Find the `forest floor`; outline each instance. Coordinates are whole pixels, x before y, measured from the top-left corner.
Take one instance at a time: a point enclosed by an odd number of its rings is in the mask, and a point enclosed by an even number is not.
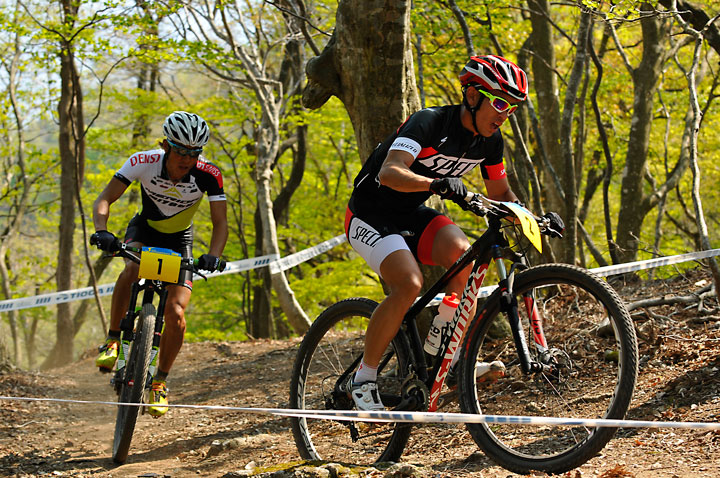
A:
[[[110,458],[116,408],[112,406],[0,400],[0,477],[184,477],[191,476],[228,477],[254,475],[273,466],[300,462],[287,418],[229,411],[176,408],[160,419],[140,415],[127,463],[116,467]],[[700,315],[697,304],[677,304],[632,311],[638,326],[641,362],[638,386],[628,415],[628,419],[720,422],[720,322],[717,315]],[[299,339],[283,341],[260,340],[240,343],[186,343],[170,376],[170,403],[246,407],[288,407],[288,380]],[[671,477],[720,477],[720,432],[653,428],[649,429],[622,429],[600,454],[582,466],[564,475],[570,478]],[[480,453],[463,427],[456,425],[426,425],[415,429],[402,459],[403,463],[416,465],[420,477],[512,477],[517,476],[497,466]],[[40,373],[16,371],[0,375],[0,395],[110,401],[117,400],[106,376],[98,373],[93,365],[94,351],[87,351],[84,358],[69,366]],[[621,285],[618,290],[628,303],[642,299],[690,295],[711,279],[705,272],[694,271],[668,280]],[[364,471],[363,476],[388,476],[387,472],[370,468]],[[452,438],[444,443],[436,438],[441,428]],[[717,306],[715,299],[705,300],[705,307]],[[296,469],[292,476],[306,476]],[[547,476],[540,472],[530,476]]]

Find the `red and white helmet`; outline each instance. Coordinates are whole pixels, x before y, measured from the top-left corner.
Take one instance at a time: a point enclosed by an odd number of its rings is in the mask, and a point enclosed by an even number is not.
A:
[[[528,88],[528,82],[525,72],[514,63],[502,57],[494,55],[487,55],[483,56],[472,56],[459,75],[462,86],[476,85],[487,90],[497,90],[502,91],[519,101],[523,101],[527,98]]]

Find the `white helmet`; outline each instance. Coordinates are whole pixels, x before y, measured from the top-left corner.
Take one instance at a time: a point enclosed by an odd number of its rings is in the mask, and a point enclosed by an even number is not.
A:
[[[204,119],[195,114],[182,111],[175,111],[167,117],[163,125],[163,132],[167,139],[180,145],[197,148],[201,148],[206,145],[209,139],[209,129],[207,124]]]

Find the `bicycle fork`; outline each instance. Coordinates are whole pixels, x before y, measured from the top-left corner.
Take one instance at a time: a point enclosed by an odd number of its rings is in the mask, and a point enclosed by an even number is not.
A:
[[[152,379],[154,376],[157,369],[160,342],[163,330],[164,322],[164,313],[167,297],[167,293],[164,289],[160,295],[160,299],[156,313],[156,318],[154,326],[153,337],[150,355],[146,388],[150,388],[152,383]]]
[[[508,274],[502,257],[502,249],[496,245],[491,252],[495,261],[501,295],[500,300],[501,310],[507,317],[510,324],[522,371],[525,374],[541,372],[552,372],[553,368],[549,365],[532,360],[518,311],[518,303],[513,291],[514,271]],[[547,344],[542,325],[542,320],[535,301],[531,291],[523,293],[523,299],[527,312],[532,330],[534,346],[542,354],[547,351]]]

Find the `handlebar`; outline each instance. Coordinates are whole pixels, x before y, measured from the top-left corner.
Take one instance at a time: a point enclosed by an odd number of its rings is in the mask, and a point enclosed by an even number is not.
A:
[[[515,215],[506,204],[506,203],[488,198],[481,194],[469,191],[464,199],[466,204],[466,209],[480,217],[490,217],[500,219]],[[539,229],[541,233],[553,237],[562,237],[562,230],[559,231],[555,229],[550,217],[546,215],[539,217],[530,211],[525,209],[530,216],[537,222]]]
[[[114,257],[118,256],[126,258],[136,263],[140,264],[140,257],[134,254],[142,254],[142,248],[134,247],[124,243],[116,239],[116,245],[117,250],[109,253]],[[198,267],[199,260],[191,257],[183,257],[181,260],[181,269],[188,270],[205,277],[200,271]],[[225,270],[227,263],[225,260],[220,259],[216,271],[221,272]],[[90,245],[97,245],[97,241],[94,233],[90,238]]]

